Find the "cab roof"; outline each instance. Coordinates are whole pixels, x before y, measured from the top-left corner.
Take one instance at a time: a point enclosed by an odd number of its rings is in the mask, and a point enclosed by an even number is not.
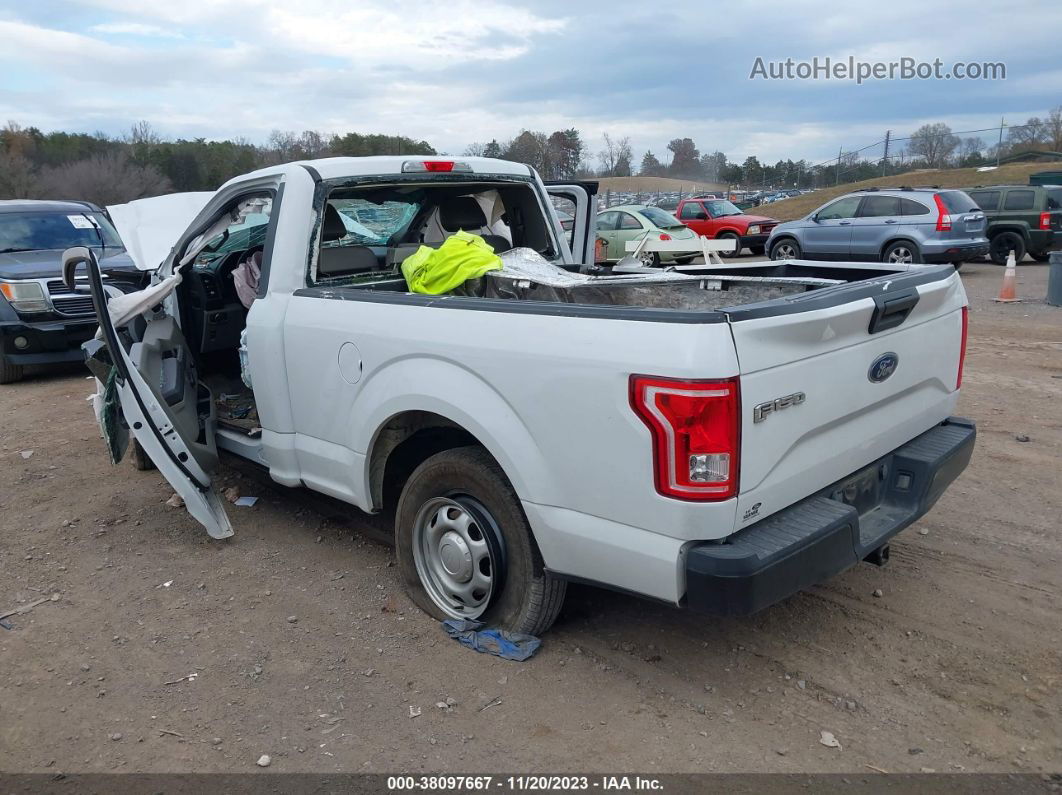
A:
[[[20,200],[0,200],[0,214],[9,213],[34,212],[77,213],[81,213],[87,210],[93,212],[100,212],[100,208],[92,203],[83,201],[59,201],[18,199]]]
[[[249,177],[291,173],[296,170],[304,169],[323,179],[340,179],[348,177],[401,175],[405,162],[450,162],[467,164],[473,171],[454,172],[464,177],[470,174],[519,176],[524,177],[530,176],[533,172],[529,166],[511,161],[491,158],[437,155],[429,156],[412,154],[356,157],[337,157],[298,161],[264,168],[235,178],[233,182],[241,182]],[[425,177],[436,176],[426,172]]]

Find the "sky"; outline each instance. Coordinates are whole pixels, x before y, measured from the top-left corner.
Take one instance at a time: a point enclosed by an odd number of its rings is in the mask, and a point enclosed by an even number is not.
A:
[[[401,134],[428,141],[441,152],[460,153],[468,143],[510,139],[522,129],[550,131],[576,126],[595,152],[604,132],[631,139],[636,159],[648,148],[665,160],[667,141],[691,136],[702,152],[719,150],[738,163],[752,153],[767,163],[782,158],[824,160],[882,139],[886,130],[905,136],[924,123],[941,121],[962,130],[1023,121],[1062,103],[1062,3],[1022,0],[846,2],[707,0],[657,3],[586,0],[519,2],[368,0],[180,0],[152,3],[137,0],[0,0],[0,119],[52,131],[123,133],[143,119],[165,137],[244,138],[263,144],[272,130]],[[810,60],[814,57],[885,62],[906,57],[922,61],[1004,62],[1006,80],[770,81],[750,78],[755,61]]]

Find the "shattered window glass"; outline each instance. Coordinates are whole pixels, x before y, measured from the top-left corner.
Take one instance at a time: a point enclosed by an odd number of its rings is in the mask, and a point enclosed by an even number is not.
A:
[[[333,242],[325,242],[323,246],[347,246],[352,245],[385,246],[394,238],[404,233],[419,208],[419,203],[413,202],[387,201],[376,203],[363,199],[336,199],[328,201],[338,212],[346,228],[346,236]]]

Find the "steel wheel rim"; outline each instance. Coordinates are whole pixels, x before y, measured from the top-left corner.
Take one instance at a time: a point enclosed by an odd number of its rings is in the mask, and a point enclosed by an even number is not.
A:
[[[492,517],[481,505],[466,496],[431,498],[421,508],[414,521],[412,550],[417,573],[429,597],[449,617],[464,619],[477,619],[485,613],[495,596],[501,589],[502,555],[497,541],[500,536]]]
[[[904,264],[908,264],[913,263],[913,253],[907,247],[899,246],[890,251],[889,261],[893,263]]]

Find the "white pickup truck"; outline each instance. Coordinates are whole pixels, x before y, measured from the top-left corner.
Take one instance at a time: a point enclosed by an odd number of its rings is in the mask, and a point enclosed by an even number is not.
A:
[[[484,158],[369,157],[328,159],[275,166],[232,179],[214,194],[159,266],[148,291],[111,301],[91,250],[73,248],[65,253],[65,277],[72,288],[93,292],[103,338],[86,344],[88,363],[101,380],[103,426],[116,458],[132,436],[214,538],[234,532],[210,481],[222,450],[257,463],[279,484],[316,490],[367,512],[393,511],[397,564],[414,600],[433,616],[476,619],[513,630],[542,633],[559,613],[568,580],[597,584],[716,614],[750,614],[864,560],[884,564],[890,538],[926,512],[969,462],[975,438],[973,422],[951,416],[959,396],[967,327],[966,296],[954,268],[788,262],[706,267],[669,278],[593,274],[594,184],[546,185],[525,165]],[[459,229],[480,234],[499,252],[530,250],[549,262],[546,278],[496,271],[442,297],[410,293],[398,264],[421,245],[436,245]],[[261,277],[249,312],[233,290],[232,271],[261,250]],[[572,230],[562,230],[552,200],[562,196],[574,210]],[[246,366],[241,380],[240,339],[245,331]]]

